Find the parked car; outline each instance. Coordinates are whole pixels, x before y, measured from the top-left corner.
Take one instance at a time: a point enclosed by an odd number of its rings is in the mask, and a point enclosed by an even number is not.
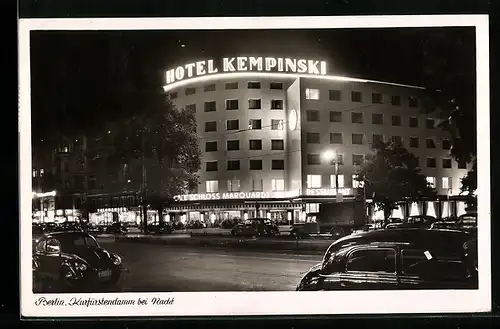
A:
[[[125,234],[129,231],[128,230],[122,223],[116,222],[107,227],[106,228],[105,232],[108,234]]]
[[[93,292],[102,285],[113,285],[117,283],[122,271],[122,261],[121,257],[102,248],[93,236],[84,232],[59,232],[44,235],[38,242],[34,248],[33,261],[33,270],[34,278],[45,283],[54,283],[59,288],[67,292],[81,292],[88,291]]]
[[[171,234],[173,231],[174,230],[171,224],[167,223],[162,223],[164,224],[154,224],[148,225],[148,233],[153,234]]]
[[[472,235],[466,232],[447,230],[403,229],[392,229],[359,233],[344,237],[331,244],[324,256],[322,263],[315,265],[303,276],[296,290],[300,291],[335,290],[352,290],[359,289],[366,290],[381,289],[385,290],[432,289],[478,289],[477,268],[469,265],[476,263],[469,258],[478,257],[474,253],[474,244],[470,243]]]
[[[455,222],[445,221],[436,221],[438,222],[434,222],[431,226],[430,229],[434,230],[439,229],[454,229],[456,228],[456,224]]]
[[[244,223],[238,224],[234,226],[231,230],[231,235],[242,236],[274,236],[281,235],[278,226],[266,218],[252,218]]]
[[[459,216],[458,220],[457,220],[455,225],[456,229],[466,231],[475,234],[477,234],[477,213],[469,213],[471,214],[466,214]]]
[[[391,223],[385,226],[386,229],[401,228],[430,228],[432,224],[436,221],[436,218],[431,216],[423,215],[417,215],[413,216],[410,216],[403,221],[404,222],[395,223]]]
[[[44,233],[48,233],[56,231],[58,228],[57,224],[53,222],[48,222],[50,223],[43,223],[42,226]]]
[[[62,222],[64,223],[60,223],[55,231],[83,231],[83,230],[79,223],[75,222]]]

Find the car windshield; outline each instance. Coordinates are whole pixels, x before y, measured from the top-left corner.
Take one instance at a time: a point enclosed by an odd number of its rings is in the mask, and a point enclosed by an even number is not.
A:
[[[74,234],[76,235],[70,234],[71,235],[66,235],[59,238],[61,245],[63,251],[69,251],[80,248],[85,247],[94,248],[98,248],[99,246],[95,239],[88,235]]]

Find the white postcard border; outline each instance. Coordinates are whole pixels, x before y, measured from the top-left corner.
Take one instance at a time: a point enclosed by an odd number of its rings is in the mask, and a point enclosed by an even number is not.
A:
[[[28,317],[94,317],[123,316],[273,315],[353,314],[485,312],[491,310],[490,163],[489,80],[489,44],[488,15],[425,15],[419,16],[405,15],[398,16],[290,17],[213,18],[112,18],[84,19],[21,19],[19,23],[19,88],[20,186],[20,205],[21,315]],[[423,27],[450,27],[454,26],[476,26],[477,104],[478,175],[478,214],[479,289],[474,291],[443,290],[431,291],[393,291],[389,292],[373,291],[298,292],[192,292],[158,293],[69,294],[32,294],[31,256],[31,200],[32,196],[31,175],[31,118],[30,65],[30,30],[206,30],[227,29],[281,29],[350,28]],[[147,306],[130,305],[126,306],[49,306],[35,305],[42,298],[70,303],[70,298],[135,300],[148,298],[149,302]],[[167,306],[153,306],[150,301],[155,297],[165,299],[174,297],[174,303]]]

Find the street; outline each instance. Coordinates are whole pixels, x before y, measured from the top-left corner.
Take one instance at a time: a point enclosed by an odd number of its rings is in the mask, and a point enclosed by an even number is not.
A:
[[[321,255],[295,255],[266,252],[262,253],[204,248],[127,243],[117,243],[110,241],[101,241],[101,246],[122,256],[124,266],[127,270],[115,290],[123,292],[156,292],[179,291],[279,291],[294,290],[304,272],[317,263],[321,261]]]

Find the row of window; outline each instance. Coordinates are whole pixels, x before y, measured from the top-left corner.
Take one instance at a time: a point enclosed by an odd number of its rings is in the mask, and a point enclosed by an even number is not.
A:
[[[321,122],[320,110],[306,110],[306,120],[310,122]],[[333,123],[343,123],[343,111],[329,111],[329,121]],[[351,112],[351,123],[359,124],[363,124],[365,121],[364,117],[364,113],[360,112]],[[371,113],[371,124],[382,125],[384,124],[384,115],[381,113]],[[391,115],[391,126],[403,126],[403,120],[402,116],[398,115]],[[412,116],[408,118],[408,126],[414,128],[418,128],[420,125],[419,118]],[[425,123],[425,127],[428,129],[434,129],[436,124],[435,119],[431,118],[426,118]]]
[[[374,104],[380,104],[389,103],[395,106],[402,106],[402,96],[395,95],[388,97],[388,101],[384,100],[384,95],[380,93],[371,93],[371,102]],[[311,100],[320,100],[320,90],[318,89],[306,88],[305,93],[306,99]],[[343,95],[341,90],[328,90],[328,99],[331,101],[343,101]],[[364,102],[363,92],[358,91],[350,91],[350,98],[351,102]],[[418,107],[418,99],[412,96],[408,98],[408,107]]]
[[[240,103],[238,99],[225,99],[225,110],[240,110]],[[262,99],[248,99],[248,110],[258,110],[262,109]],[[272,110],[284,110],[284,101],[281,99],[272,99],[270,101],[269,108]],[[217,112],[217,101],[205,101],[204,104],[204,112]],[[195,103],[186,105],[186,110],[192,112],[197,112],[197,107]]]
[[[351,144],[356,145],[363,145],[367,143],[366,139],[366,135],[362,133],[351,133]],[[343,133],[329,133],[330,140],[330,144],[344,144]],[[320,143],[320,133],[306,132],[306,142],[309,143],[316,144]],[[420,148],[420,137],[410,136],[408,138],[409,144],[408,142],[409,147],[414,148]],[[425,142],[426,148],[431,149],[436,148],[436,139],[432,137],[426,137]],[[401,136],[391,136],[390,141],[397,145],[404,146],[404,138]],[[374,144],[385,141],[384,135],[380,134],[372,134],[372,138],[371,143]],[[443,150],[450,150],[452,145],[450,139],[441,139],[441,146]]]
[[[235,151],[240,150],[240,140],[228,140],[226,143],[226,151]],[[263,144],[261,139],[250,139],[249,142],[249,150],[263,150]],[[271,150],[284,150],[284,139],[271,139]],[[209,141],[205,143],[205,152],[214,152],[218,151],[218,141]]]
[[[240,170],[241,166],[240,163],[242,162],[239,160],[226,160],[226,170],[231,171]],[[253,159],[249,161],[249,170],[263,170],[263,160],[259,159]],[[271,170],[284,170],[284,160],[280,159],[272,159],[271,162]],[[219,164],[218,166],[219,161],[206,161],[205,171],[219,171]]]
[[[321,165],[322,163],[320,154],[307,154],[306,158],[308,165]],[[352,154],[352,165],[356,166],[360,166],[364,163],[366,156],[363,154]],[[426,168],[437,168],[437,161],[435,157],[426,157]],[[451,169],[453,162],[451,158],[441,158],[441,167],[445,169]],[[333,164],[337,161],[339,165],[344,165],[344,155],[337,153],[337,158],[336,160],[332,160],[331,164]],[[458,163],[458,169],[465,169],[467,168],[465,163]],[[420,168],[420,158],[415,156],[416,162],[416,166]]]
[[[264,127],[262,124],[262,119],[249,119],[248,127],[240,128],[240,119],[231,119],[226,121],[226,130],[230,131],[233,130],[238,130],[242,129],[249,130],[260,130]],[[280,119],[271,119],[271,130],[284,130],[284,120]],[[205,121],[204,132],[217,132],[217,121]]]
[[[274,192],[281,191],[285,191],[285,184],[284,179],[271,179],[271,190]],[[215,193],[219,192],[219,180],[206,180],[206,193]],[[240,192],[241,185],[239,180],[227,180],[227,192]],[[255,179],[251,181],[251,192],[263,192],[263,179]]]
[[[224,90],[235,90],[239,89],[239,82],[227,82],[224,86]],[[274,90],[283,90],[283,83],[279,82],[269,82],[269,89]],[[262,83],[256,81],[254,82],[247,82],[247,89],[262,89]],[[216,91],[216,84],[208,84],[203,86],[203,92],[211,92]],[[197,90],[196,87],[190,87],[185,89],[184,94],[187,96],[191,95],[196,94]],[[170,92],[170,99],[174,99],[178,97],[178,92]]]

